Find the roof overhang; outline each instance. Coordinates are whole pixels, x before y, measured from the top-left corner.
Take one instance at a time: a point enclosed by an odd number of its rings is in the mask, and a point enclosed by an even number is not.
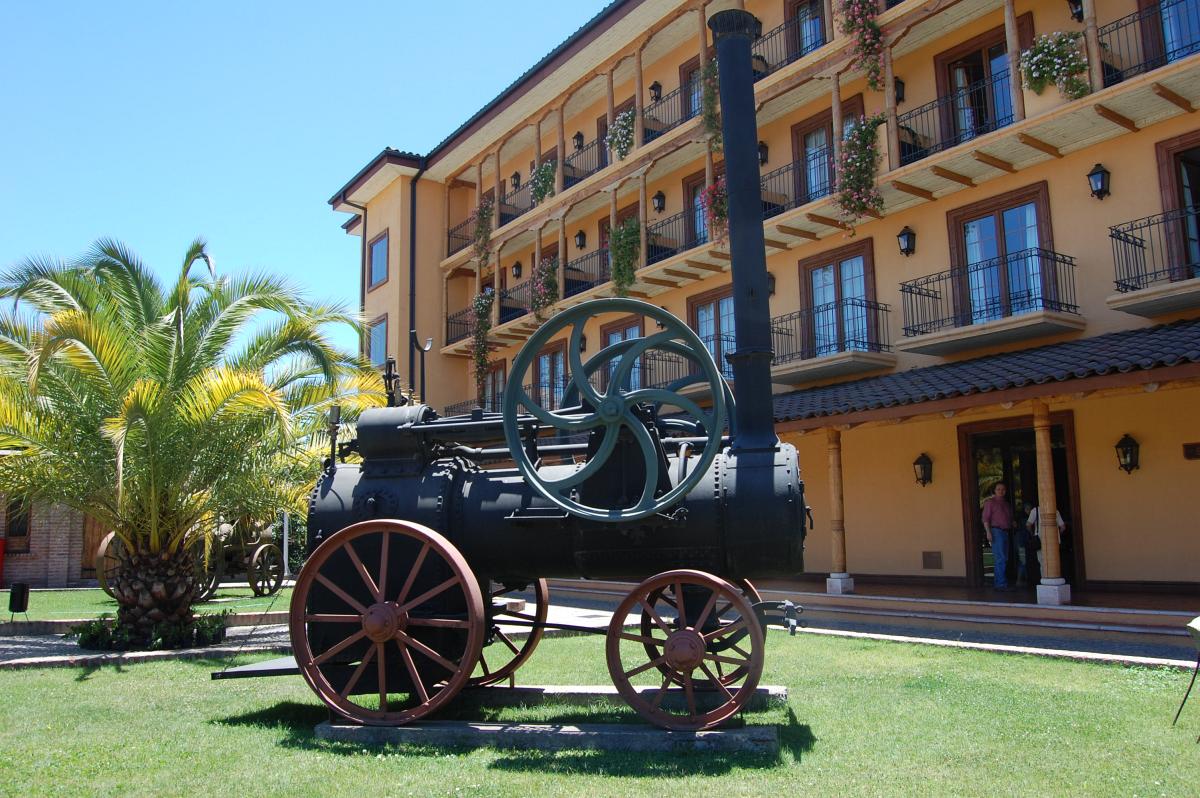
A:
[[[329,203],[335,211],[355,212],[373,198],[394,180],[403,176],[414,176],[422,167],[422,157],[413,153],[399,151],[391,148],[385,148],[330,199]]]

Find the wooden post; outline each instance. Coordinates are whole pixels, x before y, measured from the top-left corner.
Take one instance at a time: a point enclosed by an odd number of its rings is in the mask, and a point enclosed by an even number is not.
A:
[[[500,225],[501,212],[503,192],[503,184],[500,172],[500,153],[499,146],[494,154],[493,162],[494,164],[494,184],[495,182],[494,195],[492,227],[493,231],[497,230]],[[499,289],[498,284],[495,287],[497,293]]]
[[[1095,0],[1083,0],[1083,6],[1086,50],[1089,66],[1089,76],[1092,92],[1098,91],[1104,88],[1103,67],[1100,42],[1098,34],[1098,26],[1095,8]]]
[[[885,106],[889,171],[900,167],[900,153],[897,104],[895,88],[892,49],[890,45],[885,44],[883,51]]]
[[[826,24],[826,42],[832,42],[837,36],[836,30],[837,26],[835,21],[833,0],[824,0],[824,20]]]
[[[715,184],[715,164],[711,140],[706,142],[705,161],[705,185],[710,188]],[[691,197],[684,197],[684,202],[685,208],[691,200]]]
[[[445,344],[447,336],[448,308],[448,278],[446,274],[442,272],[441,281],[441,317],[443,321],[441,331],[443,335],[442,343]]]
[[[618,204],[617,192],[618,188],[618,184],[614,184],[610,190],[609,217],[609,248],[611,253],[611,237],[617,226]]]
[[[534,245],[534,256],[533,265],[528,279],[533,279],[541,265],[542,256],[541,227],[539,226],[533,230],[535,236]]]
[[[615,67],[606,72],[606,89],[607,103],[606,110],[607,130],[612,131],[615,119],[615,114],[613,76],[615,71]],[[613,150],[609,147],[609,156],[608,163],[611,164],[615,159]]]
[[[475,267],[474,296],[479,296],[482,292],[482,265],[476,260]]]
[[[482,203],[482,199],[483,191],[482,187],[483,173],[483,161],[482,159],[476,164],[475,197],[475,207],[478,208]]]
[[[836,176],[841,154],[842,140],[844,128],[841,98],[840,93],[840,73],[834,72],[832,79],[831,108],[831,133],[832,157],[834,176],[834,189],[837,190]]]
[[[534,169],[540,168],[541,163],[540,156],[540,152],[542,144],[541,125],[541,119],[539,119],[534,123],[535,133]]]
[[[491,309],[492,327],[494,328],[499,325],[499,312],[501,303],[500,258],[500,247],[494,247],[492,251],[491,261],[493,265],[493,301]]]
[[[557,137],[556,146],[557,158],[555,180],[555,190],[556,194],[560,194],[564,189],[565,140],[564,117],[564,105],[560,105],[557,110]]]
[[[644,141],[644,109],[643,86],[642,44],[639,44],[635,52],[635,62],[634,66],[635,76],[635,94],[634,98],[635,108],[635,115],[634,148],[640,147]]]
[[[704,10],[704,4],[702,1],[698,7],[698,55],[700,71],[702,75],[707,64],[708,52],[707,28]]]
[[[848,575],[845,536],[841,431],[835,428],[827,428],[828,475],[830,490],[829,516],[830,520],[832,555],[832,571],[827,581],[827,593],[853,593],[853,581]]]
[[[559,292],[559,298],[562,299],[566,296],[565,273],[565,268],[567,260],[567,245],[565,215],[559,218],[558,243],[558,261],[557,268]]]
[[[1038,603],[1061,604],[1070,603],[1070,587],[1062,577],[1057,520],[1057,501],[1055,485],[1049,412],[1047,404],[1041,400],[1033,400],[1032,405],[1033,412],[1037,470],[1038,496],[1038,530],[1041,540],[1043,557],[1042,578],[1037,590]]]
[[[647,202],[647,180],[644,170],[639,177],[639,185],[638,206],[640,234],[640,267],[644,268],[647,264],[648,259]]]
[[[1014,118],[1014,122],[1019,122],[1025,119],[1025,111],[1019,62],[1020,54],[1020,46],[1015,7],[1015,0],[1005,0],[1004,7],[1004,22],[1006,39],[1007,57],[1009,68],[1009,85]]]
[[[445,183],[444,202],[444,228],[447,232],[443,239],[442,244],[443,260],[449,256],[448,232],[450,228],[449,218],[450,219],[451,192],[452,178]]]

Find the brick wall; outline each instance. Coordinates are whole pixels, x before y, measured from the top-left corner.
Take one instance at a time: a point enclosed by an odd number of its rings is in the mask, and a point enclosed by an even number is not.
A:
[[[35,505],[29,512],[29,551],[25,553],[6,552],[3,569],[3,582],[6,586],[14,582],[26,582],[32,587],[65,587],[79,584],[80,578],[83,538],[83,518],[80,513],[60,505]],[[6,502],[0,501],[0,534],[7,534]]]

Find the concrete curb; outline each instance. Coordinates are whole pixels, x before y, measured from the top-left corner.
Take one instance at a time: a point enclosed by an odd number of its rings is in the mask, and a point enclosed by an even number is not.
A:
[[[0,670],[14,670],[36,668],[67,667],[100,667],[108,665],[121,665],[147,662],[200,659],[266,652],[291,653],[291,644],[277,645],[214,646],[203,648],[129,652],[114,652],[57,656],[20,658],[0,662]]]

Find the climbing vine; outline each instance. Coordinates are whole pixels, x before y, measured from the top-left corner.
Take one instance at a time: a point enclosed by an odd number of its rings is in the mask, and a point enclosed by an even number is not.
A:
[[[878,0],[841,0],[841,31],[853,40],[855,63],[864,69],[868,88],[879,92],[883,87],[883,39],[882,32],[876,20],[879,8]]]
[[[635,217],[626,220],[609,232],[609,249],[611,268],[611,275],[617,295],[622,297],[627,296],[629,288],[635,280],[636,265],[640,250],[640,223]]]
[[[556,259],[547,259],[543,258],[538,264],[531,278],[532,282],[531,310],[539,321],[543,320],[543,313],[558,300],[557,263]]]
[[[608,131],[605,138],[606,146],[615,153],[618,160],[624,160],[634,146],[635,114],[633,110],[626,110],[615,117],[612,127]]]
[[[707,61],[700,78],[702,84],[701,111],[702,125],[709,138],[711,148],[714,153],[722,150],[722,137],[719,100],[719,83],[716,58],[712,58]]]
[[[491,251],[490,245],[493,213],[493,200],[489,197],[485,197],[471,214],[471,220],[473,224],[472,240],[473,244],[473,253],[481,269],[487,266]]]
[[[860,117],[849,124],[842,143],[840,158],[836,166],[837,176],[837,202],[847,221],[853,224],[866,215],[883,213],[883,200],[876,184],[876,176],[880,158],[876,131],[885,121],[883,114],[870,117]]]
[[[701,203],[704,209],[706,224],[710,240],[714,243],[721,244],[726,241],[728,234],[728,195],[725,179],[722,175],[711,186],[707,186],[703,191],[701,197]]]
[[[478,396],[482,398],[485,383],[491,364],[488,338],[491,328],[492,310],[494,299],[494,292],[485,292],[475,296],[472,302],[472,308],[474,315],[472,350],[473,366]]]
[[[534,203],[540,203],[547,197],[554,195],[555,189],[556,161],[547,161],[542,163],[533,170],[529,180],[531,196]]]

